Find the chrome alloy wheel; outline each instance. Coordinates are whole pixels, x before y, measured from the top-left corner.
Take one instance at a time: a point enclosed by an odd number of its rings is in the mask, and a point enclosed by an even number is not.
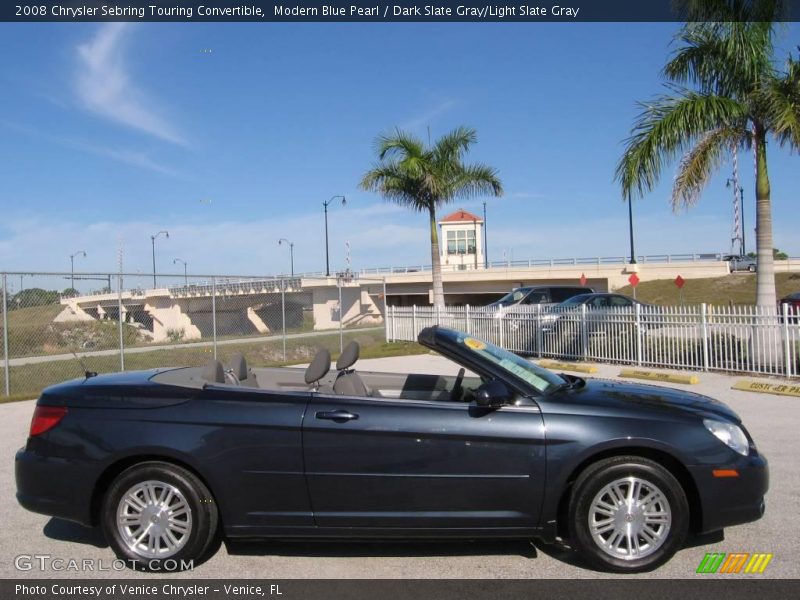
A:
[[[602,488],[592,501],[588,515],[589,530],[594,541],[607,555],[624,560],[633,560],[647,557],[659,549],[666,540],[672,523],[672,513],[668,500],[661,490],[654,484],[638,477],[631,476],[615,480]]]
[[[150,559],[163,559],[174,555],[188,542],[192,529],[192,513],[189,504],[181,491],[175,485],[155,480],[149,480],[138,483],[125,492],[118,504],[116,520],[119,534],[130,550],[139,556]]]

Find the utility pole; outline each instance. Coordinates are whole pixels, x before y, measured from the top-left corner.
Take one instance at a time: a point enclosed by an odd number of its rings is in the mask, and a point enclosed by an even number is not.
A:
[[[86,253],[83,249],[70,255],[71,267],[71,285],[70,289],[73,290],[75,289],[74,280],[74,258],[77,256],[81,256],[86,257]]]
[[[484,249],[484,266],[487,270],[489,266],[488,253],[487,230],[487,215],[486,200],[483,203],[483,227]]]
[[[169,238],[169,234],[167,230],[163,230],[151,236],[152,248],[153,278],[153,287],[157,288],[156,273],[155,247],[155,242],[156,238],[163,234],[164,234],[167,239]]]
[[[345,196],[341,195],[335,195],[328,200],[323,202],[325,217],[325,239],[326,261],[326,276],[329,277],[330,275],[329,258],[329,250],[328,227],[328,207],[331,202],[336,199],[341,198],[342,202],[342,206],[346,205],[346,200]]]

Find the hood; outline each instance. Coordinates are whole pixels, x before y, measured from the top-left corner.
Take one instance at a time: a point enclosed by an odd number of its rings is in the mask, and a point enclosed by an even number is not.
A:
[[[554,396],[552,400],[573,403],[577,402],[590,406],[603,407],[611,409],[644,410],[666,413],[692,413],[699,416],[712,414],[740,425],[741,419],[731,408],[716,399],[689,391],[646,384],[630,383],[599,379],[590,379],[580,386]]]

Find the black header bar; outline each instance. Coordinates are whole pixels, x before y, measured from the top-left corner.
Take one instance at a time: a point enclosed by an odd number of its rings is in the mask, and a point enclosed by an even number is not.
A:
[[[724,598],[728,600],[781,600],[797,596],[800,591],[797,580],[761,580],[734,576],[726,579],[659,580],[655,579],[512,580],[303,580],[125,579],[37,579],[0,581],[0,597],[9,600],[336,600],[373,600],[377,598],[396,600],[456,600],[501,598],[505,600],[552,600],[562,598],[573,600],[610,600],[622,597],[637,597],[652,600],[701,599]]]
[[[663,22],[683,20],[673,0],[538,0],[495,2],[483,0],[329,0],[325,1],[297,0],[199,0],[90,1],[56,0],[42,1],[15,0],[0,3],[0,22],[68,22],[91,21],[168,22],[473,22]],[[785,21],[800,21],[800,0],[785,0],[786,8]]]

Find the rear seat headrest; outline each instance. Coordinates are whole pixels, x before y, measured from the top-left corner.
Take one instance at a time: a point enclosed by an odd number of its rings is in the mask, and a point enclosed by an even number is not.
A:
[[[319,381],[329,372],[331,364],[331,359],[330,352],[326,349],[323,348],[317,352],[314,358],[305,371],[305,380],[306,384],[311,384]]]
[[[354,340],[345,346],[336,362],[336,368],[341,371],[350,368],[358,360],[360,351],[359,344]]]
[[[204,367],[202,373],[202,379],[210,383],[225,383],[225,373],[221,362],[215,359],[211,359]]]
[[[230,361],[230,369],[236,378],[240,381],[248,380],[249,373],[245,357],[241,353],[237,353],[233,354]]]

